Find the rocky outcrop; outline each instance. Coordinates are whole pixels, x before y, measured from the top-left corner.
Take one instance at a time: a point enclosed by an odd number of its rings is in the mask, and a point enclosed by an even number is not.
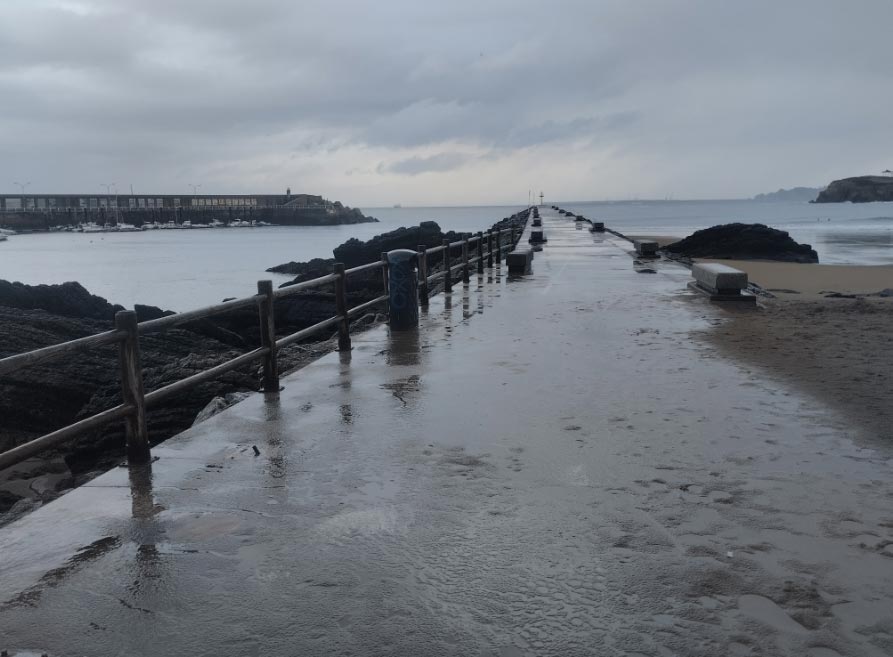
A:
[[[768,260],[807,263],[818,263],[818,254],[807,244],[799,244],[791,238],[787,232],[775,229],[762,224],[733,223],[700,230],[680,241],[667,245],[663,250],[677,255],[692,258],[709,258],[755,260]]]
[[[893,176],[860,176],[833,181],[828,187],[819,194],[814,202],[818,203],[853,202],[858,203],[880,201],[893,201]]]
[[[268,272],[298,276],[303,280],[308,280],[314,277],[324,275],[316,272],[332,273],[331,272],[334,259],[329,259],[315,258],[306,262],[299,262],[293,261],[275,266],[267,269]]]
[[[380,259],[381,253],[397,249],[407,249],[416,250],[419,245],[424,245],[429,248],[440,245],[444,238],[454,242],[470,235],[463,233],[458,233],[451,231],[444,233],[435,221],[423,221],[418,226],[408,228],[402,227],[392,231],[378,235],[365,242],[353,238],[334,249],[333,254],[336,261],[344,263],[349,268],[375,261]]]
[[[31,286],[20,283],[0,280],[0,306],[28,310],[44,310],[51,314],[66,317],[86,318],[111,321],[117,311],[122,310],[122,306],[111,304],[103,298],[93,295],[77,282],[68,282],[57,285],[41,285]]]

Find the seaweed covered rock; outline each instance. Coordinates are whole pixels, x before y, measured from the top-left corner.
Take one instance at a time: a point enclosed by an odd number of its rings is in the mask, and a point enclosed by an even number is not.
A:
[[[683,240],[667,245],[664,249],[671,253],[691,258],[710,258],[752,260],[767,260],[806,263],[818,263],[818,255],[809,244],[800,244],[793,240],[787,232],[772,228],[762,224],[731,223],[697,231]]]

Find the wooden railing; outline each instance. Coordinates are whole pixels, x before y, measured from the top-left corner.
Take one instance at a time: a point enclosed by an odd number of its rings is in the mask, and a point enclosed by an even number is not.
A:
[[[349,269],[336,262],[332,274],[274,290],[271,280],[259,281],[256,295],[139,323],[135,311],[119,311],[115,317],[115,329],[102,333],[0,359],[0,376],[77,353],[111,345],[118,345],[122,400],[121,404],[13,448],[0,454],[0,470],[13,465],[86,432],[120,420],[125,422],[128,461],[133,464],[144,463],[151,459],[146,418],[147,409],[161,401],[228,372],[258,361],[263,363],[263,391],[279,392],[277,352],[287,346],[310,337],[328,328],[337,327],[339,351],[351,350],[350,319],[388,300],[387,286],[388,276],[387,253],[383,253],[381,260]],[[255,349],[211,368],[147,393],[143,390],[143,376],[140,353],[140,336],[163,332],[187,323],[251,307],[257,308],[260,321],[261,345]],[[455,242],[444,240],[442,245],[433,248],[417,247],[419,303],[424,307],[428,305],[431,284],[443,279],[445,293],[451,292],[456,273],[460,271],[463,284],[469,284],[471,265],[477,265],[477,274],[482,275],[485,268],[501,264],[503,251],[513,249],[524,228],[513,222],[510,228],[489,231]],[[304,291],[330,285],[334,285],[337,314],[311,326],[277,339],[275,325],[275,301]],[[384,294],[351,308],[347,306],[346,286],[348,277],[378,269],[382,271]],[[441,270],[429,275],[430,257],[440,253]],[[461,248],[459,259],[454,262],[453,253]],[[469,257],[473,245],[477,254]]]

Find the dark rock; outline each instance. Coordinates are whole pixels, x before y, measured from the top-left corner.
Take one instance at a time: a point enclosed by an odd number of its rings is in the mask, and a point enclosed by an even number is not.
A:
[[[111,304],[101,297],[89,293],[83,286],[76,282],[68,282],[56,285],[41,285],[31,286],[20,283],[0,280],[0,306],[30,310],[39,309],[64,317],[85,318],[112,321],[116,312],[124,307]]]
[[[308,262],[296,262],[294,261],[275,266],[267,269],[268,272],[284,274],[295,275],[302,280],[309,280],[312,278],[326,275],[332,272],[332,266],[335,262],[334,259],[327,259],[315,258]]]
[[[420,245],[424,245],[428,248],[440,245],[443,239],[456,241],[470,235],[451,231],[446,233],[442,232],[438,224],[432,221],[423,221],[419,226],[407,228],[403,227],[376,236],[370,240],[363,242],[355,238],[351,239],[332,250],[335,260],[343,263],[349,268],[380,260],[382,253],[397,249],[410,249],[414,250]]]
[[[165,311],[157,307],[144,305],[140,304],[136,304],[134,307],[137,317],[138,322],[142,322],[149,321],[170,315],[175,314],[171,311]]]
[[[0,514],[7,513],[22,497],[5,490],[0,489]]]
[[[818,254],[807,244],[799,244],[792,239],[788,233],[760,224],[733,223],[700,230],[685,239],[666,246],[664,250],[674,254],[691,258],[704,258],[770,260],[791,262],[812,263],[818,262]]]
[[[814,202],[821,203],[843,202],[848,201],[855,203],[881,201],[893,201],[893,176],[858,176],[834,181],[824,190],[820,193]]]

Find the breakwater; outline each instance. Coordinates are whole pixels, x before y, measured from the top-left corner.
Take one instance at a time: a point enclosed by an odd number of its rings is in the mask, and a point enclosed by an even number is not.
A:
[[[321,226],[364,223],[378,221],[373,217],[365,216],[359,209],[340,206],[330,207],[281,207],[175,208],[137,208],[129,209],[85,208],[79,209],[7,211],[0,214],[0,226],[19,231],[47,231],[57,227],[72,227],[82,224],[110,225],[125,224],[139,227],[145,224],[211,224],[215,222],[227,224],[238,222],[265,222],[275,225],[298,226]]]

